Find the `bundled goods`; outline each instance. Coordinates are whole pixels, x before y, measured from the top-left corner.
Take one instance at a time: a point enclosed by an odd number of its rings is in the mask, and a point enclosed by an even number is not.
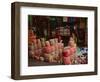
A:
[[[37,60],[39,60],[39,56],[38,49],[36,49],[34,50],[35,56],[33,57]]]
[[[34,39],[33,41],[34,49],[37,49],[38,48],[37,43],[37,39]]]
[[[35,58],[34,57],[34,47],[33,42],[32,44],[28,46],[28,52],[29,50],[28,54],[29,52],[29,57]]]
[[[30,29],[28,32],[28,44],[32,44],[34,41],[35,39],[36,41],[36,36],[33,31],[33,30]]]
[[[53,61],[51,62],[57,62],[56,58],[57,60],[57,54],[58,56],[57,52],[57,49],[55,48],[55,44],[57,48],[57,46],[55,40],[56,39],[50,39],[51,49],[51,54],[53,58]]]
[[[51,47],[49,41],[46,41],[44,49],[45,54],[46,53],[51,53]]]
[[[55,40],[55,55],[56,57],[59,56],[59,52],[58,43],[58,39],[57,38],[53,39]]]
[[[48,40],[50,41],[45,41],[45,39],[43,38],[41,39],[34,39],[32,44],[31,42],[31,45],[29,45],[29,55],[34,59],[42,61],[53,62],[61,62],[61,58],[60,53],[62,53],[63,47],[63,43],[59,43],[57,38],[53,39]]]
[[[64,47],[64,43],[62,43],[62,39],[58,44],[59,52],[60,55],[62,55],[62,52]]]
[[[45,47],[45,38],[41,38],[41,43],[42,47]]]
[[[46,41],[45,46],[43,52],[44,50],[44,57],[46,61],[51,62],[52,62],[51,52],[51,48],[50,43],[49,41]]]
[[[55,38],[55,59],[56,59],[58,63],[62,63],[62,53],[64,45],[63,46],[62,40],[59,44],[58,41],[58,40],[59,39]]]
[[[58,50],[58,38],[53,39],[55,40],[55,49]]]
[[[55,44],[54,39],[50,39],[51,51],[52,52],[56,51],[55,50]]]
[[[31,28],[28,32],[28,46],[29,44],[28,49],[29,57],[32,57],[33,59],[34,55],[34,51],[33,53],[34,47],[33,42],[34,38],[36,38],[34,34],[32,29]]]
[[[64,64],[72,64],[74,61],[74,55],[76,51],[76,48],[72,47],[74,48],[67,47],[69,48],[64,48],[63,52]]]
[[[38,49],[42,48],[41,42],[40,39],[37,39],[37,47]]]
[[[43,52],[42,49],[43,51],[42,46],[40,38],[39,40],[38,38],[36,42],[34,42],[35,50],[34,49],[35,54],[35,58],[38,60],[44,61],[43,60],[43,58],[39,58],[43,56]]]

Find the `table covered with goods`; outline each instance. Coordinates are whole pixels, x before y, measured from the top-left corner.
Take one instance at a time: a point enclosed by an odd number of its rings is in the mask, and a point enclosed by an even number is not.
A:
[[[64,46],[64,44],[61,39],[61,41],[58,41],[58,38],[55,38],[47,40],[43,37],[44,38],[36,38],[36,34],[35,36],[31,31],[28,36],[28,54],[29,60],[28,58],[29,64],[29,66],[39,66],[43,65],[41,66],[46,65],[67,65],[82,64],[86,64],[88,63],[87,58],[88,57],[87,54],[88,49],[85,47],[81,47],[75,46],[77,47]]]

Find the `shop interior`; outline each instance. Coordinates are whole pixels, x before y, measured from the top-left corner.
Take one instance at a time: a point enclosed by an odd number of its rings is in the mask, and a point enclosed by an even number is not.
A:
[[[87,55],[88,49],[88,25],[87,27],[88,19],[85,17],[77,17],[53,16],[46,16],[32,15],[28,15],[28,66],[39,66],[56,65],[67,65],[72,64],[70,65],[79,64],[87,64],[88,62],[88,53]]]

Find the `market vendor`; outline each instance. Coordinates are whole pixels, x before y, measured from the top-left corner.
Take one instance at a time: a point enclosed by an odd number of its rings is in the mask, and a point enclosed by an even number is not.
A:
[[[76,44],[74,38],[71,36],[69,39],[68,46],[64,48],[63,53],[63,60],[64,64],[69,65],[69,64],[73,64],[73,63],[75,59],[76,46]]]

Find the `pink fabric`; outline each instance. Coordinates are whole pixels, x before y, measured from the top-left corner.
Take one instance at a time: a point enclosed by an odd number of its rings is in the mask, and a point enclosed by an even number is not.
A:
[[[70,50],[71,49],[67,49],[67,50],[63,52],[63,56],[66,57],[70,56],[71,55]]]
[[[64,61],[64,64],[68,64],[67,65],[71,64],[71,60],[69,55],[68,57],[63,57]]]
[[[67,50],[63,51],[63,54],[64,64],[71,64],[71,56],[76,52],[76,48],[72,47],[74,48],[65,49]]]
[[[45,47],[44,48],[44,52],[46,53],[50,53],[51,51],[51,46],[47,46]]]
[[[72,47],[74,48],[70,48],[70,52],[73,53],[77,52],[76,51],[76,48]]]

